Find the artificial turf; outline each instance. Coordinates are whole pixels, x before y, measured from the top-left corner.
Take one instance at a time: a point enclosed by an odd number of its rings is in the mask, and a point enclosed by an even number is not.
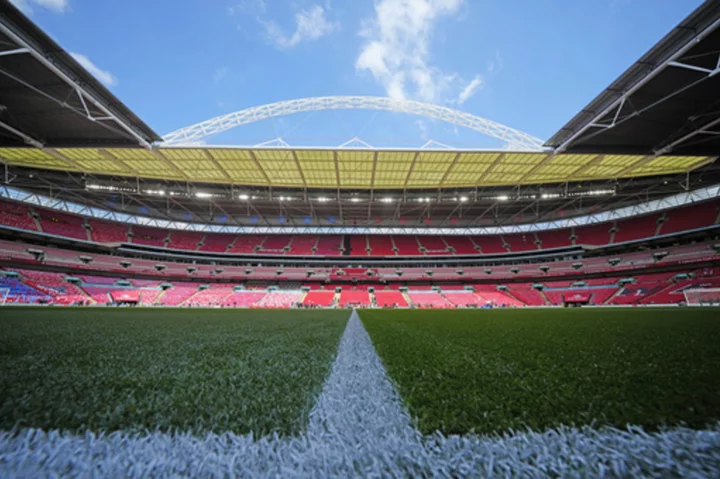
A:
[[[307,423],[307,416],[328,374],[348,317],[348,311],[304,311],[268,310],[45,308],[3,308],[0,314],[0,429],[27,427],[73,431],[156,430],[167,431],[255,433],[261,435],[270,433],[289,434],[302,431]]]
[[[422,431],[428,434],[438,430],[447,433],[501,433],[513,428],[538,430],[561,425],[607,425],[623,427],[629,424],[654,429],[682,424],[698,428],[720,419],[720,315],[717,309],[690,308],[624,309],[558,309],[394,311],[367,310],[360,313],[379,355]]]

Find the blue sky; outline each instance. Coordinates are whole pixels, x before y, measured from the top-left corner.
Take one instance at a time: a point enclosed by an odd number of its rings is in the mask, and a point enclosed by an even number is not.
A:
[[[700,4],[700,0],[175,0],[12,0],[63,47],[77,55],[123,101],[160,134],[233,111],[282,100],[324,95],[369,95],[420,100],[456,108],[547,139],[639,57]],[[239,128],[206,140],[215,144],[255,144],[280,136],[293,145],[337,145],[357,136],[375,146],[419,146],[429,139],[457,147],[500,147],[499,141],[437,121],[402,114],[359,111],[300,113]]]

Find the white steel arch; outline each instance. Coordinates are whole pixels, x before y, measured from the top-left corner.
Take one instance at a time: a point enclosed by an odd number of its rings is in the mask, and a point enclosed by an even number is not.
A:
[[[205,138],[239,126],[270,118],[298,113],[313,111],[347,109],[367,109],[406,113],[443,121],[477,131],[487,136],[496,138],[506,143],[509,148],[524,150],[542,150],[543,141],[526,133],[492,121],[464,112],[442,106],[410,100],[398,100],[386,97],[360,96],[324,96],[282,101],[254,107],[220,116],[171,132],[164,137],[164,144],[169,145],[195,144]]]

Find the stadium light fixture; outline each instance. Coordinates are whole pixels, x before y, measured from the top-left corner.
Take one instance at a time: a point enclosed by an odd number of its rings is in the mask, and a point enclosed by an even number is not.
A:
[[[509,200],[509,196],[507,195],[501,195],[497,197],[497,200],[502,201],[507,201]]]
[[[214,196],[210,193],[204,192],[196,192],[195,195],[198,198],[206,199],[211,198]]]
[[[390,197],[384,197],[379,200],[383,203],[392,203],[394,200],[394,198]]]
[[[240,194],[238,197],[238,199],[245,201],[249,200],[250,198],[250,196],[246,194]]]
[[[459,199],[459,201],[463,203],[468,201],[468,197],[466,196],[461,196]]]

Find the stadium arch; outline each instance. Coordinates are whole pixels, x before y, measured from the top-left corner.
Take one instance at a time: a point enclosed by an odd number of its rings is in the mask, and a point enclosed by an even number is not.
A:
[[[526,133],[490,120],[444,106],[409,100],[402,100],[386,97],[364,96],[322,96],[281,101],[253,107],[212,118],[208,120],[176,130],[164,136],[164,145],[182,145],[195,144],[210,136],[247,124],[271,118],[312,111],[357,109],[385,111],[411,114],[441,121],[473,130],[490,137],[500,140],[506,144],[509,149],[537,151],[543,150],[543,141]]]

